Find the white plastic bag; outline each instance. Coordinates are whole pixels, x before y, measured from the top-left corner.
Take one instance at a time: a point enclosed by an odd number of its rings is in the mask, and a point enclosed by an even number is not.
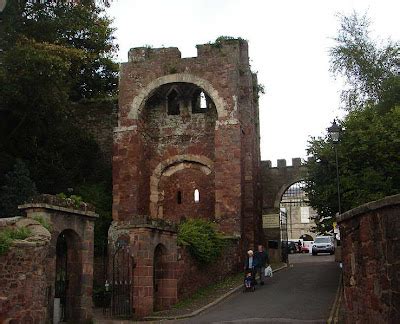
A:
[[[273,275],[272,269],[271,266],[269,266],[265,268],[265,277],[272,277]]]

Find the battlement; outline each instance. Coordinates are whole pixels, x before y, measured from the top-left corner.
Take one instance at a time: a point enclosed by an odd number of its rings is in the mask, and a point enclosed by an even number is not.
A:
[[[181,54],[180,50],[176,47],[162,48],[139,47],[135,48],[129,49],[128,56],[128,62],[139,62],[144,61],[150,59],[160,59],[164,60],[177,59],[181,59]]]
[[[240,39],[224,39],[211,43],[196,45],[197,51],[197,58],[222,57],[236,57],[241,62],[248,62],[248,42],[239,38]],[[134,48],[131,48],[128,53],[128,62],[140,62],[148,60],[157,60],[161,61],[178,60],[182,58],[180,50],[176,47],[159,48],[143,47],[138,47]]]
[[[277,168],[294,167],[298,167],[304,165],[302,162],[301,158],[292,158],[292,164],[291,166],[287,166],[287,164],[286,159],[278,159],[277,162],[277,167],[272,167],[272,162],[269,160],[261,161],[262,166],[265,168]]]

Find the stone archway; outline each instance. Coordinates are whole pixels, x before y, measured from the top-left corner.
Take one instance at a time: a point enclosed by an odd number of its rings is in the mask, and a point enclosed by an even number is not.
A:
[[[153,272],[153,307],[154,311],[164,310],[163,303],[163,298],[165,298],[165,293],[168,288],[166,284],[167,283],[168,275],[167,250],[165,246],[161,243],[156,246],[154,251]]]
[[[150,179],[150,206],[149,208],[151,217],[156,218],[160,217],[162,214],[158,209],[158,205],[161,198],[159,190],[159,185],[162,175],[171,175],[180,170],[187,168],[195,168],[201,171],[206,175],[209,175],[213,170],[213,161],[203,156],[188,154],[178,155],[163,161],[158,164],[154,170]]]
[[[134,98],[130,107],[128,118],[134,120],[138,119],[139,115],[145,104],[147,100],[151,95],[153,91],[163,85],[170,83],[182,82],[185,83],[190,83],[194,84],[203,89],[210,97],[213,101],[216,107],[218,118],[224,118],[228,116],[226,105],[223,99],[219,96],[218,92],[212,85],[209,81],[188,73],[177,73],[160,77],[152,81],[143,88],[140,91]]]
[[[81,308],[80,306],[81,292],[82,262],[81,245],[82,243],[80,238],[76,232],[70,229],[66,229],[59,234],[57,238],[56,249],[55,288],[54,310],[54,314],[53,318],[55,323],[68,321],[79,320]]]
[[[305,181],[305,179],[301,176],[299,176],[299,177],[293,180],[288,184],[288,183],[283,184],[277,192],[276,195],[274,202],[274,207],[279,209],[281,201],[284,194],[291,186],[297,183]]]

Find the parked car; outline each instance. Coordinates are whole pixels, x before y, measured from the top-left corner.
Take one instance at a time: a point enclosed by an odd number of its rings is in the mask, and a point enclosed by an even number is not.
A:
[[[282,241],[282,248],[283,250],[286,249],[287,253],[290,254],[296,253],[297,249],[296,244],[294,242],[290,241]]]
[[[317,236],[312,246],[312,255],[316,255],[319,253],[327,253],[334,254],[335,250],[334,243],[334,237],[332,236]]]

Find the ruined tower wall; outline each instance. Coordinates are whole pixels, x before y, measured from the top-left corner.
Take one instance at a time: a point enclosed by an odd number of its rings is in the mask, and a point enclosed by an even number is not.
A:
[[[254,78],[249,68],[247,41],[235,40],[216,45],[198,45],[198,57],[181,59],[178,48],[164,48],[160,49],[138,48],[132,49],[129,54],[129,62],[122,64],[120,78],[119,121],[114,133],[113,177],[114,189],[113,218],[120,221],[127,220],[138,215],[148,215],[154,218],[176,218],[197,216],[215,220],[223,232],[240,237],[244,232],[250,243],[254,241],[255,222],[258,222],[256,195],[259,160],[258,107],[253,88]],[[171,89],[162,87],[175,84],[183,93],[187,84],[203,89],[211,104],[206,113],[193,113],[189,100],[181,102],[180,113],[176,115],[166,115],[165,98]],[[196,206],[192,196],[194,187],[200,190],[200,201]],[[182,202],[178,205],[177,192],[182,189]]]

